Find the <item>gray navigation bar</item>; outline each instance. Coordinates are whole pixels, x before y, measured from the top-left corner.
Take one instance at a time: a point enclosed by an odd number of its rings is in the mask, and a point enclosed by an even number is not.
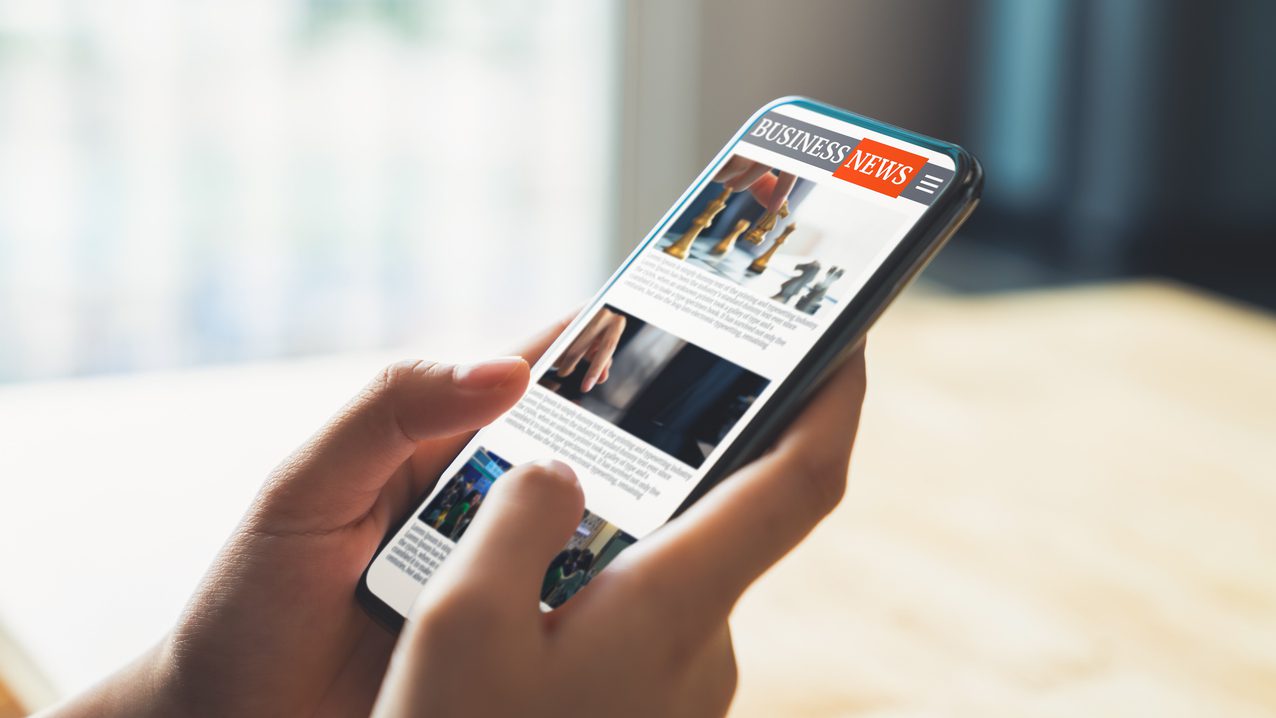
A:
[[[824,128],[774,112],[769,112],[756,122],[745,134],[744,141],[832,173],[850,156],[860,139],[836,133]],[[953,171],[927,162],[899,196],[930,206],[955,175]]]
[[[744,141],[831,172],[837,169],[860,139],[842,135],[771,111],[758,120],[745,135]]]
[[[953,171],[928,162],[920,170],[909,185],[900,193],[899,197],[907,198],[927,205],[931,204],[941,191],[948,186],[955,174]]]

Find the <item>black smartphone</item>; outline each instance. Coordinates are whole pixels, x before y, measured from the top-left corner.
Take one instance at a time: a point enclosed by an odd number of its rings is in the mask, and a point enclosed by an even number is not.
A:
[[[785,98],[769,103],[748,120],[535,365],[529,390],[509,412],[477,433],[413,510],[390,532],[362,576],[357,592],[363,606],[385,625],[399,627],[418,593],[477,515],[488,491],[513,464],[554,457],[574,467],[585,493],[587,509],[575,533],[547,568],[541,591],[542,609],[554,609],[582,589],[621,552],[675,516],[738,467],[767,449],[829,372],[853,349],[876,318],[973,211],[983,184],[979,163],[962,148],[803,98]]]

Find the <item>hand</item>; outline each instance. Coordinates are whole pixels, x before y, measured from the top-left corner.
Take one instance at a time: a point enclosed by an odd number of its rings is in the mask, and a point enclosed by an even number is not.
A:
[[[728,478],[678,518],[623,553],[565,605],[548,614],[538,611],[538,597],[546,566],[566,542],[582,516],[584,500],[570,468],[553,462],[520,467],[498,480],[466,536],[423,591],[402,634],[374,713],[381,718],[420,716],[696,716],[724,714],[735,690],[736,672],[726,618],[743,590],[792,548],[841,500],[865,387],[863,353],[859,353],[839,370],[770,453]]]
[[[573,373],[582,359],[589,361],[589,367],[580,384],[580,391],[587,394],[596,385],[607,381],[613,356],[626,326],[625,316],[604,307],[600,309],[554,363],[553,369],[559,378],[566,378]]]
[[[276,469],[197,590],[174,631],[147,655],[94,689],[61,707],[60,714],[77,716],[146,715],[220,716],[367,715],[382,679],[395,639],[367,617],[354,598],[356,582],[392,523],[430,487],[476,429],[496,419],[520,397],[528,384],[529,366],[564,328],[561,324],[546,332],[518,356],[461,368],[418,361],[389,367],[303,447]]]
[[[749,190],[758,202],[771,212],[778,212],[788,197],[796,182],[796,178],[792,173],[781,172],[777,175],[771,173],[771,166],[736,155],[731,157],[715,175],[713,180],[732,187],[736,191]]]

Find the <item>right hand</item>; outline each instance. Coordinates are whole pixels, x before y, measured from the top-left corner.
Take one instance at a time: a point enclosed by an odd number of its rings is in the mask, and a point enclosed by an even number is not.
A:
[[[863,352],[841,367],[770,452],[730,477],[679,517],[627,550],[563,607],[543,614],[537,600],[546,566],[567,541],[585,509],[583,495],[570,468],[556,462],[525,465],[497,480],[483,509],[449,559],[424,588],[401,635],[373,713],[382,718],[417,716],[696,716],[725,714],[735,690],[736,672],[727,619],[741,592],[791,549],[841,500],[865,387]]]

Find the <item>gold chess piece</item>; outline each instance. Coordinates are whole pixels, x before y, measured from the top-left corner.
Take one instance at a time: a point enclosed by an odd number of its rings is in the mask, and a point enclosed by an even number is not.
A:
[[[748,232],[744,235],[743,240],[755,245],[760,244],[764,239],[766,234],[774,228],[778,219],[777,213],[767,212],[762,215]]]
[[[677,242],[665,248],[664,253],[679,259],[686,259],[695,240],[713,221],[717,214],[724,209],[730,196],[734,190],[729,186],[724,186],[722,193],[708,204],[699,216],[692,220],[691,226]]]
[[[785,227],[769,249],[763,254],[755,259],[747,268],[748,273],[761,274],[766,270],[769,262],[782,244],[783,244],[796,228],[796,223],[792,223]]]
[[[762,215],[754,226],[742,239],[756,245],[761,243],[765,239],[765,235],[775,227],[778,218],[785,218],[789,216],[789,208],[786,200],[781,206],[778,212],[767,212]]]
[[[731,231],[716,245],[709,252],[714,255],[722,255],[730,251],[733,247],[736,240],[750,224],[748,220],[740,219],[735,225]]]

